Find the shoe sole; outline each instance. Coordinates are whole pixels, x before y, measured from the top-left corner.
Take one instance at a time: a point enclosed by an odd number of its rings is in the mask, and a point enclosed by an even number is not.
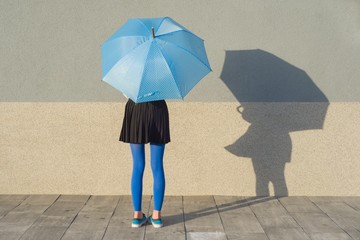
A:
[[[162,225],[157,224],[153,224],[152,222],[152,225],[156,228],[160,228],[164,225],[160,224]]]
[[[152,227],[159,228],[163,227],[163,224],[157,224],[153,223],[150,219],[147,220],[150,222],[152,222],[150,223],[154,226]]]
[[[133,222],[131,226],[134,228],[138,228],[146,224],[147,222],[147,220],[145,221],[144,222],[140,224],[135,224]]]

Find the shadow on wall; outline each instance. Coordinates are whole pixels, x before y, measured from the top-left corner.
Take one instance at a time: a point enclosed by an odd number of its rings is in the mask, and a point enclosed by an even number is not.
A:
[[[327,98],[304,71],[292,65],[270,53],[259,49],[253,50],[226,51],[225,63],[220,77],[240,103],[236,110],[250,125],[245,134],[233,143],[224,148],[236,156],[251,158],[256,176],[256,196],[269,196],[269,182],[273,183],[275,196],[288,196],[288,190],[284,174],[285,164],[291,160],[292,143],[289,132],[313,129],[322,129],[329,102]]]

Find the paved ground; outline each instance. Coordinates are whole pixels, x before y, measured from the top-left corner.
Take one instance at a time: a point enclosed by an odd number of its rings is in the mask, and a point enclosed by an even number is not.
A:
[[[15,239],[31,239],[35,240],[48,239],[124,239],[128,240],[137,239],[169,239],[173,240],[184,239],[190,240],[201,239],[208,240],[217,239],[276,240],[311,239],[315,240],[360,239],[360,197],[255,197],[221,196],[165,196],[162,212],[164,227],[156,229],[150,224],[137,229],[131,227],[131,221],[133,214],[132,200],[130,195],[123,196],[73,195],[0,195],[0,239],[8,240]],[[147,216],[152,212],[153,208],[152,196],[145,195],[143,199],[143,210]]]

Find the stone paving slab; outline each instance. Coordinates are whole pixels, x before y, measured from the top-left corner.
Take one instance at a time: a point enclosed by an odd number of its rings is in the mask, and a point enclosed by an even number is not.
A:
[[[150,223],[140,228],[131,228],[131,222],[133,215],[132,195],[37,195],[18,195],[2,194],[0,198],[0,240],[25,239],[48,240],[67,239],[85,240],[98,239],[111,240],[115,239],[178,240],[287,240],[360,240],[360,197],[336,196],[296,196],[278,197],[270,196],[266,197],[224,196],[215,195],[201,196],[165,196],[162,211],[163,227],[156,229]],[[153,213],[153,195],[143,195],[142,208],[147,217]]]

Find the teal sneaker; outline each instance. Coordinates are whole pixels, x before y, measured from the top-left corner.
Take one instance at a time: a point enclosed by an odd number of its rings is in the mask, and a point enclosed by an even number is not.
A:
[[[145,214],[143,212],[143,217],[144,218],[140,219],[133,218],[132,223],[132,227],[134,228],[138,228],[147,223],[147,218]]]
[[[157,219],[153,219],[151,214],[149,217],[149,223],[150,221],[155,228],[159,228],[163,226],[163,222],[161,218]]]

